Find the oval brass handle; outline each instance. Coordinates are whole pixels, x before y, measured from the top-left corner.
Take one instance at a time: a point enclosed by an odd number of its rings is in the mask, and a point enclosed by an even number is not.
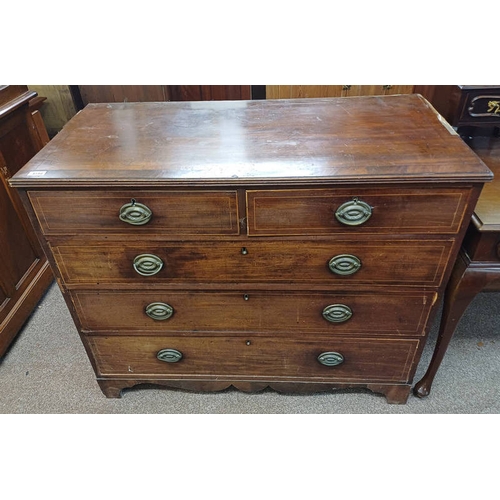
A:
[[[132,225],[143,225],[149,222],[152,216],[152,211],[145,205],[132,200],[130,203],[125,204],[120,208],[119,217],[122,221]]]
[[[168,304],[160,302],[154,302],[147,305],[145,309],[145,313],[152,319],[160,321],[168,319],[173,315],[174,309]]]
[[[329,262],[329,269],[334,273],[338,275],[350,275],[356,273],[361,267],[361,262],[359,258],[353,255],[347,254],[343,254],[332,257]]]
[[[345,225],[356,226],[363,224],[372,216],[372,208],[365,202],[354,197],[353,200],[346,202],[339,207],[335,213],[335,215],[338,221]]]
[[[322,314],[325,319],[330,322],[335,323],[340,323],[344,322],[348,320],[352,317],[353,313],[350,307],[343,304],[333,304],[324,308]]]
[[[161,270],[163,266],[163,262],[160,258],[155,255],[151,254],[143,254],[136,256],[133,262],[133,266],[136,272],[144,276],[151,276],[157,274]]]
[[[161,360],[162,361],[170,363],[174,363],[178,362],[182,359],[183,355],[180,351],[173,349],[171,349],[167,348],[169,349],[164,349],[160,350],[157,354],[157,359]]]
[[[344,362],[344,356],[341,354],[337,352],[325,352],[320,354],[317,358],[318,362],[323,365],[328,366],[336,366]]]

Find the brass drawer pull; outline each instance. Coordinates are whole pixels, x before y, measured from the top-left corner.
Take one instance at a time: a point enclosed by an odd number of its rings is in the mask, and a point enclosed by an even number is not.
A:
[[[354,226],[359,226],[366,222],[372,216],[372,208],[365,202],[354,197],[353,200],[346,202],[339,207],[335,213],[335,215],[338,221],[345,225]]]
[[[154,302],[147,305],[145,309],[145,313],[152,319],[160,321],[168,319],[173,315],[174,309],[169,305],[165,303],[159,302]]]
[[[173,349],[161,349],[157,354],[157,359],[164,362],[173,363],[179,362],[182,359],[183,355],[180,351]]]
[[[155,255],[149,254],[142,254],[135,257],[133,264],[135,271],[141,275],[146,276],[151,276],[157,274],[161,270],[163,266],[163,262],[160,258]]]
[[[119,217],[122,221],[132,225],[143,225],[149,222],[152,216],[152,211],[145,205],[137,202],[133,198],[130,203],[124,204],[120,209]]]
[[[342,354],[335,352],[325,352],[320,354],[317,358],[317,359],[319,363],[325,366],[336,366],[342,364],[344,361],[344,357]]]
[[[343,254],[332,257],[329,262],[329,268],[334,274],[341,275],[350,275],[356,273],[361,267],[361,263],[360,259],[353,255],[347,254]]]
[[[324,318],[328,321],[332,323],[340,323],[344,322],[348,320],[352,317],[353,313],[351,309],[347,306],[343,304],[333,304],[324,308],[322,314]]]

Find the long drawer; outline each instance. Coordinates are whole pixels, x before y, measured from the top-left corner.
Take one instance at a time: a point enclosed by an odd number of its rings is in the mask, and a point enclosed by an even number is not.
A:
[[[248,240],[244,241],[220,241],[174,242],[146,241],[140,245],[120,241],[73,239],[50,240],[54,256],[65,282],[72,285],[135,283],[159,283],[168,284],[242,282],[295,283],[331,285],[336,284],[371,284],[423,286],[439,287],[454,240],[377,240],[281,241]]]
[[[157,231],[182,235],[239,235],[238,199],[236,190],[218,191],[150,191],[132,190],[130,191],[30,191],[29,196],[43,232],[47,235],[55,234],[87,232],[93,234],[152,234]]]
[[[250,340],[234,337],[203,337],[197,338],[183,337],[134,336],[104,337],[93,336],[86,339],[94,357],[98,375],[109,377],[180,378],[189,379],[255,379],[292,380],[355,382],[379,381],[384,382],[407,382],[419,344],[419,340],[409,339],[348,339],[338,338],[323,341],[295,340],[283,340],[279,342],[271,338],[254,338]],[[322,355],[323,362],[340,363],[332,366],[321,364],[317,358]],[[158,355],[164,359],[175,360],[182,356],[176,363],[159,360]]]
[[[391,233],[454,234],[458,232],[468,203],[469,191],[456,188],[422,189],[344,189],[309,189],[259,190],[247,191],[248,236],[327,235],[341,232],[372,233]]]
[[[341,335],[346,334],[413,336],[423,335],[428,316],[436,297],[434,292],[358,294],[265,292],[257,291],[227,292],[204,292],[166,291],[148,292],[124,291],[120,292],[75,290],[71,294],[84,331],[91,332],[112,332],[116,334],[133,331],[170,333],[183,331],[188,335],[197,335],[204,332],[211,335],[225,335],[229,332],[241,334],[260,333],[282,336],[292,334],[303,337],[309,334]]]

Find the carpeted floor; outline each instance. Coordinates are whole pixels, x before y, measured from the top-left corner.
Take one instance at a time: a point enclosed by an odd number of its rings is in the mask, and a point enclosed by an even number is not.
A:
[[[220,393],[199,394],[167,389],[133,389],[124,391],[121,399],[106,399],[95,381],[94,373],[58,287],[53,283],[18,337],[0,363],[0,413],[7,414],[91,414],[135,413],[180,414],[315,414],[338,413],[365,414],[461,414],[500,413],[500,293],[481,294],[476,297],[460,323],[436,378],[430,396],[422,400],[411,395],[406,405],[388,405],[384,396],[361,390],[355,390],[309,395],[283,395],[270,390],[255,394],[248,394],[233,390]],[[434,325],[415,378],[418,381],[425,371],[435,343],[438,321]]]

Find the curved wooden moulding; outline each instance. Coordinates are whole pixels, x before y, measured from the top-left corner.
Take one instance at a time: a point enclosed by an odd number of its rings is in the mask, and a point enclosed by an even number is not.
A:
[[[241,381],[210,381],[188,380],[148,380],[96,379],[106,398],[121,398],[123,390],[133,388],[140,389],[141,386],[187,390],[193,392],[220,392],[232,388],[249,393],[256,393],[269,388],[277,392],[285,394],[309,394],[321,392],[328,392],[333,390],[354,389],[367,389],[375,393],[379,393],[385,396],[388,403],[393,404],[405,404],[408,398],[411,389],[411,385],[397,384],[359,384],[325,383],[277,382]]]

